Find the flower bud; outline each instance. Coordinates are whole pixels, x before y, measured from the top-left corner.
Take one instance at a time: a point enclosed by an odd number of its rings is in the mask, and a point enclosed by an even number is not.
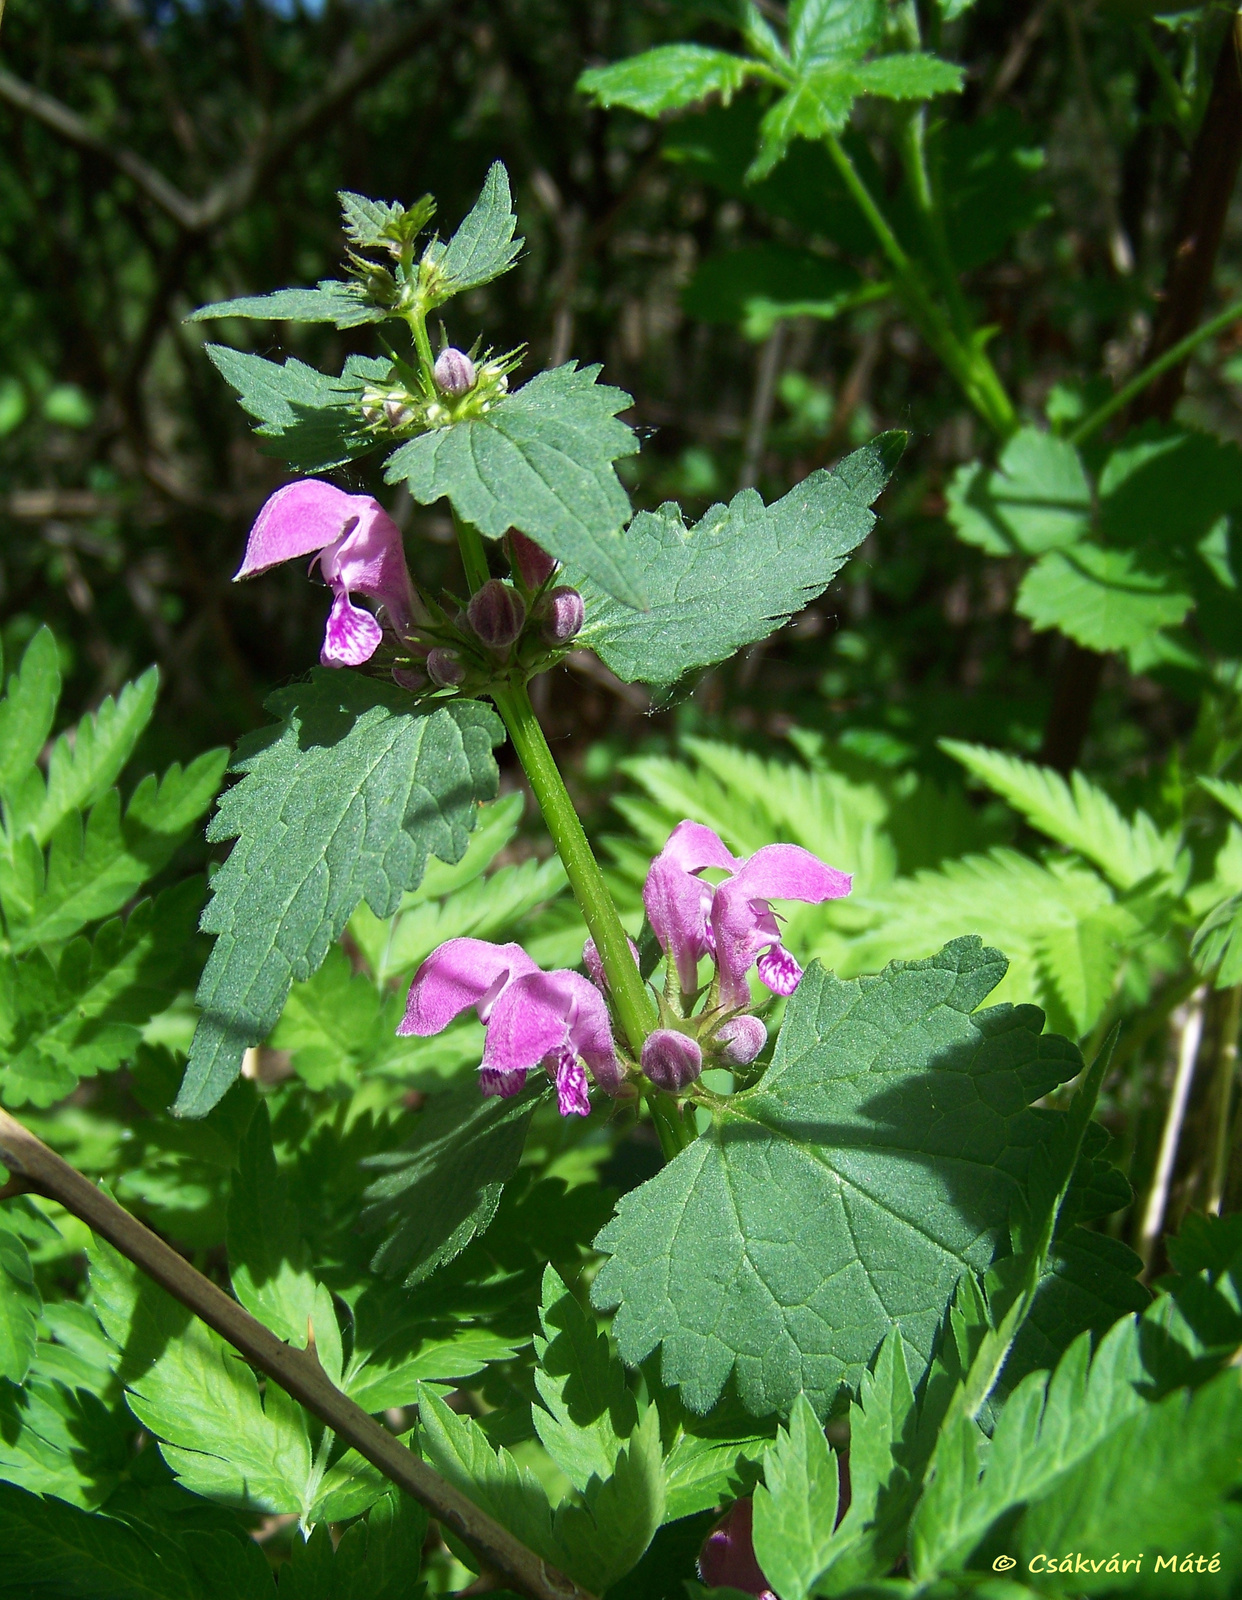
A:
[[[541,633],[544,641],[553,646],[564,645],[574,638],[582,627],[585,617],[584,603],[579,591],[567,586],[554,588],[547,596],[541,610],[543,614]]]
[[[525,622],[526,610],[524,602],[513,587],[499,579],[490,579],[474,594],[469,603],[467,617],[469,625],[481,642],[488,648],[497,651],[507,649],[520,635]]]
[[[395,430],[406,426],[414,420],[415,413],[407,398],[391,394],[383,403],[383,411],[388,424]]]
[[[641,1053],[641,1064],[644,1073],[657,1087],[676,1094],[698,1078],[702,1069],[702,1051],[698,1043],[689,1036],[670,1029],[657,1029],[646,1038]]]
[[[453,397],[462,395],[474,386],[476,379],[476,371],[473,361],[463,352],[451,346],[444,349],[436,359],[433,370],[435,381],[442,392]]]
[[[532,540],[517,530],[511,530],[508,536],[510,561],[514,570],[528,590],[536,591],[555,573],[558,563]]]
[[[721,1047],[720,1053],[724,1061],[732,1066],[742,1066],[750,1064],[760,1053],[767,1041],[767,1029],[759,1018],[744,1014],[733,1018],[723,1024],[716,1033],[716,1039]]]
[[[453,651],[437,646],[429,652],[426,664],[427,672],[432,681],[440,687],[455,687],[465,679],[465,669],[457,655]]]
[[[607,994],[609,987],[601,956],[593,938],[588,937],[584,944],[582,960],[591,982],[603,993]],[[626,937],[635,966],[640,966],[640,957],[638,948],[633,939]]]
[[[423,672],[415,669],[402,667],[392,667],[392,678],[399,686],[415,692],[427,686],[427,677]]]
[[[773,1598],[771,1588],[756,1559],[752,1537],[752,1501],[748,1498],[738,1500],[710,1532],[701,1549],[698,1562],[699,1574],[704,1584],[712,1588],[727,1587],[750,1595]]]

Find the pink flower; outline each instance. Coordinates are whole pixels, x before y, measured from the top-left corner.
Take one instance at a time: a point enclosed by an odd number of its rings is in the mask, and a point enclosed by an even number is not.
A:
[[[374,616],[352,604],[351,594],[358,593],[380,604],[398,633],[410,626],[414,598],[398,527],[373,498],[350,494],[322,480],[305,478],[285,485],[266,500],[251,529],[243,561],[233,580],[253,576],[289,560],[313,553],[333,596],[320,658],[325,667],[358,666],[371,658],[382,640],[382,628]]]
[[[814,904],[850,893],[852,876],[829,866],[801,847],[787,844],[765,846],[746,859],[735,858],[711,829],[686,819],[677,825],[649,871],[642,895],[649,920],[660,946],[674,960],[683,992],[697,988],[697,965],[703,954],[713,955],[720,975],[720,1005],[733,1010],[750,1004],[747,974],[756,963],[761,981],[776,994],[789,995],[798,985],[803,969],[780,942],[780,928],[769,901],[786,898]],[[698,874],[713,867],[730,875],[715,889]]]
[[[484,1095],[512,1096],[524,1087],[529,1071],[541,1064],[554,1080],[562,1116],[590,1113],[586,1067],[598,1086],[614,1094],[623,1083],[607,1008],[598,990],[582,975],[566,970],[543,972],[517,944],[502,945],[461,937],[442,945],[422,963],[410,987],[406,1013],[397,1033],[425,1037],[439,1032],[471,1005],[487,1028],[479,1082]]]

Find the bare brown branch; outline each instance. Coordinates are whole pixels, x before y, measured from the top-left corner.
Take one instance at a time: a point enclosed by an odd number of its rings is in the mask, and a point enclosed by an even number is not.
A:
[[[5,1112],[0,1109],[0,1163],[31,1190],[57,1201],[227,1340],[247,1360],[283,1388],[398,1487],[418,1501],[512,1585],[535,1600],[593,1600],[593,1596],[553,1568],[472,1503],[331,1383],[313,1352],[285,1344],[160,1239]]]

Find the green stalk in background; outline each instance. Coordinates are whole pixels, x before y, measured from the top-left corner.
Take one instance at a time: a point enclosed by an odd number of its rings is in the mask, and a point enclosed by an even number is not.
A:
[[[827,135],[825,143],[843,181],[871,227],[891,267],[895,288],[926,340],[959,383],[972,406],[993,431],[1004,439],[1018,428],[1018,415],[1000,378],[983,348],[978,329],[964,340],[925,286],[917,265],[906,253],[849,155],[835,135]]]

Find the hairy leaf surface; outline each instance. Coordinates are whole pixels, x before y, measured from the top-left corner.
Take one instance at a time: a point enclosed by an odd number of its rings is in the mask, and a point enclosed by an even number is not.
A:
[[[211,840],[238,839],[227,861],[216,875],[202,927],[218,936],[196,995],[202,1011],[176,1110],[201,1116],[219,1099],[239,1072],[244,1048],[265,1038],[277,1020],[293,981],[305,979],[318,968],[362,899],[381,918],[396,912],[402,892],[418,884],[430,854],[452,863],[464,854],[479,801],[494,797],[498,779],[492,748],[502,735],[495,713],[475,701],[455,701],[431,711],[412,714],[402,693],[347,671],[318,670],[308,684],[279,692],[268,704],[283,720],[241,744],[233,768],[245,775],[225,796],[208,832]]]
[[[817,471],[768,508],[754,489],[743,490],[726,506],[714,506],[694,528],[686,528],[680,509],[672,504],[636,516],[627,534],[627,546],[651,606],[639,613],[613,600],[586,576],[570,575],[585,595],[588,620],[577,641],[592,648],[624,680],[670,685],[689,671],[718,662],[784,624],[829,584],[847,557],[865,538],[876,521],[870,507],[882,491],[905,444],[905,434],[890,432],[850,456],[831,472]]]
[[[494,540],[513,527],[529,535],[560,561],[593,579],[604,591],[631,606],[644,605],[643,586],[619,531],[630,515],[629,500],[616,475],[612,462],[636,450],[635,434],[615,416],[632,403],[625,391],[596,383],[600,366],[580,368],[574,361],[538,374],[485,415],[424,434],[401,446],[388,461],[384,474],[388,483],[406,482],[415,500],[427,505],[447,495],[458,514]]]
[[[937,1325],[960,1277],[989,1263],[1033,1155],[1058,1124],[1029,1103],[1080,1071],[1081,1057],[1067,1039],[1041,1035],[1043,1015],[1033,1007],[999,1007],[972,1015],[1005,973],[1004,957],[965,937],[924,962],[894,962],[879,976],[843,982],[813,965],[791,1001],[772,1065],[757,1087],[729,1099],[700,1138],[643,1187],[626,1196],[596,1244],[610,1256],[594,1283],[593,1298],[601,1308],[619,1307],[613,1328],[624,1360],[636,1364],[661,1344],[663,1376],[695,1411],[709,1409],[736,1367],[740,1396],[757,1415],[787,1409],[802,1390],[822,1416],[842,1383],[855,1384],[890,1325],[899,1326],[915,1377],[926,1368]]]

